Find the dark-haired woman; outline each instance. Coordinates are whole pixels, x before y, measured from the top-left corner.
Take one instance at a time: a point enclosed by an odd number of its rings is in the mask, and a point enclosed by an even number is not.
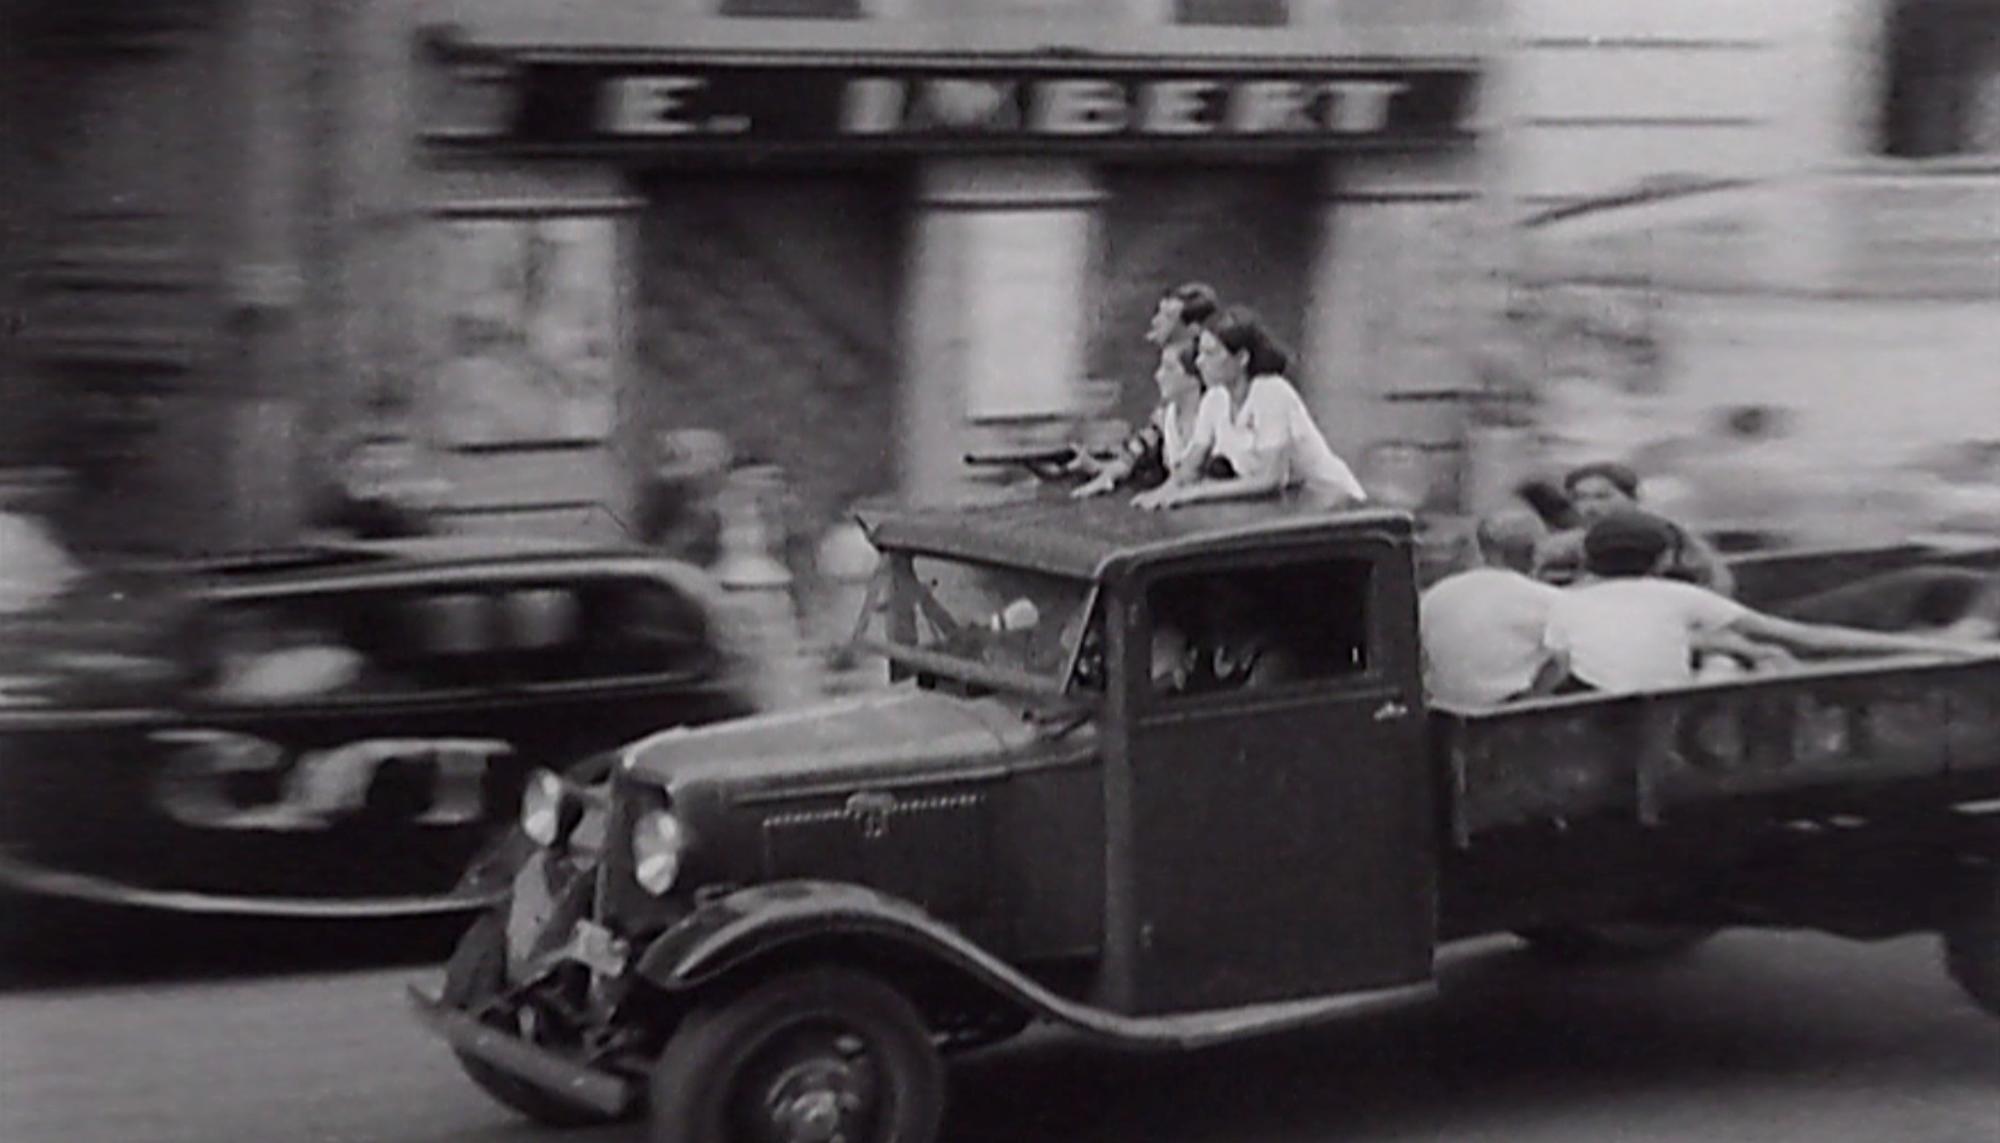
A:
[[[1210,394],[1222,393],[1222,400],[1203,399],[1186,463],[1176,468],[1166,484],[1134,499],[1141,508],[1170,508],[1191,503],[1264,497],[1295,487],[1332,508],[1365,501],[1368,496],[1347,464],[1333,452],[1286,375],[1291,361],[1251,311],[1236,306],[1222,313],[1198,336],[1196,365]]]

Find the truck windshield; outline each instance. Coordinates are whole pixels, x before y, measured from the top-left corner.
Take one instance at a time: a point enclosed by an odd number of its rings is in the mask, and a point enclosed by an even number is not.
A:
[[[891,551],[885,554],[870,593],[867,627],[873,642],[894,657],[913,650],[937,665],[945,658],[975,669],[967,673],[1008,677],[1061,689],[1089,622],[1091,583],[1040,572],[938,556]]]

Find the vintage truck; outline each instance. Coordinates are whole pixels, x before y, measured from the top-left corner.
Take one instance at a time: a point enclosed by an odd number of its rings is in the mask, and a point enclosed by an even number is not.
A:
[[[508,902],[467,931],[435,996],[413,988],[416,1009],[487,1092],[534,1119],[572,1125],[649,1110],[652,1138],[680,1143],[930,1141],[940,1132],[947,1054],[1047,1021],[1121,1048],[1186,1049],[1415,1002],[1431,995],[1441,945],[1506,932],[1562,955],[1666,950],[1726,926],[1805,927],[1864,939],[1939,931],[1949,972],[1980,1006],[2000,1011],[2000,660],[1940,658],[1810,664],[1794,672],[1652,694],[1556,698],[1473,712],[1430,707],[1421,688],[1411,519],[1380,509],[1331,514],[1281,502],[1146,513],[1118,503],[1034,500],[976,508],[886,511],[867,522],[882,558],[865,619],[898,684],[822,707],[652,735],[601,759],[597,784],[545,772],[530,785],[522,825],[540,847],[517,873]],[[1263,680],[1242,665],[1283,654],[1291,670]]]

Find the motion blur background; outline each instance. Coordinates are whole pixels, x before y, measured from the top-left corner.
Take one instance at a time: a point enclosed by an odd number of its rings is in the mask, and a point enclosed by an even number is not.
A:
[[[720,433],[734,462],[782,469],[784,532],[806,554],[855,499],[880,492],[935,499],[982,492],[962,452],[1103,433],[1152,399],[1143,326],[1162,287],[1198,278],[1259,309],[1303,354],[1297,382],[1335,442],[1382,497],[1446,520],[1480,509],[1522,477],[1583,459],[1627,459],[1649,477],[1649,499],[1751,545],[1999,522],[2000,4],[1990,0],[587,0],[150,0],[140,3],[11,0],[0,11],[0,463],[67,471],[57,528],[80,550],[181,555],[288,544],[328,512],[357,441],[403,441],[451,528],[624,538],[678,432]]]

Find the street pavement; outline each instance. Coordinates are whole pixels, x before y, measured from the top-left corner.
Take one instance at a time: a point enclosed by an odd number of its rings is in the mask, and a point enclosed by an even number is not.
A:
[[[1364,1143],[1422,1140],[1679,1143],[1695,1140],[1992,1143],[2000,1139],[2000,1022],[1971,1007],[1944,978],[1927,937],[1863,946],[1807,935],[1735,934],[1671,965],[1577,970],[1544,966],[1506,942],[1488,942],[1451,961],[1439,1004],[1355,1023],[1184,1056],[1121,1057],[1044,1031],[958,1066],[946,1142]],[[611,1143],[644,1138],[633,1125],[562,1134],[527,1126],[484,1099],[405,1014],[401,985],[433,973],[427,965],[358,967],[338,956],[307,971],[275,971],[273,961],[159,975],[39,972],[0,990],[0,1143],[478,1143],[540,1139]]]

